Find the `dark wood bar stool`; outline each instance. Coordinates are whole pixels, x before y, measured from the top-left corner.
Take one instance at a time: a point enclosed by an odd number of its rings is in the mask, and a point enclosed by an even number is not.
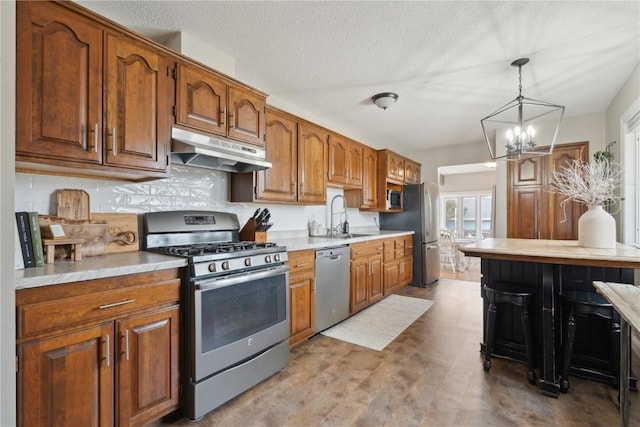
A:
[[[534,364],[532,334],[533,328],[529,313],[533,300],[533,292],[522,290],[516,284],[502,283],[495,283],[493,284],[484,286],[485,295],[489,302],[489,306],[487,312],[486,337],[485,359],[483,365],[486,372],[490,371],[491,365],[491,356],[493,349],[495,338],[495,327],[497,312],[497,303],[509,303],[521,307],[521,320],[527,358],[528,373],[527,377],[530,384],[536,384],[536,375],[534,369]]]
[[[565,291],[561,296],[563,310],[566,314],[566,322],[565,326],[566,330],[565,340],[563,344],[563,367],[561,380],[560,382],[561,392],[567,393],[569,386],[569,372],[574,345],[576,329],[575,316],[580,315],[597,315],[611,322],[610,335],[612,352],[611,359],[611,365],[614,370],[614,385],[618,385],[619,375],[619,364],[620,356],[619,352],[620,328],[619,318],[615,315],[615,311],[612,305],[603,297],[599,294],[595,293],[579,291]]]

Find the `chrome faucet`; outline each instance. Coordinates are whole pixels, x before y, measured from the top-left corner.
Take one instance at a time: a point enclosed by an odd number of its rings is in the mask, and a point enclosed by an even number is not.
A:
[[[344,224],[348,224],[347,215],[347,207],[346,200],[343,195],[337,194],[339,195],[334,196],[331,202],[331,206],[330,233],[333,234],[337,234],[348,233],[348,229],[344,228]],[[337,215],[334,212],[334,201],[339,198],[341,198],[343,202],[343,211],[338,213],[342,216],[344,214],[344,223],[340,222],[339,223],[340,230],[336,230],[334,223],[334,215]]]

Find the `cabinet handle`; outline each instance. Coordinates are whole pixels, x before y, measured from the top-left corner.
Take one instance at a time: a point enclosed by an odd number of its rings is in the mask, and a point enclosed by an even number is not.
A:
[[[112,148],[112,153],[114,156],[117,155],[116,150],[116,142],[117,138],[116,131],[116,127],[113,127],[112,130],[111,137],[112,141],[112,145],[111,150]]]
[[[124,338],[125,340],[125,358],[128,362],[129,358],[129,329],[125,330]]]
[[[235,129],[235,112],[231,112],[231,122],[230,127],[231,129]]]
[[[226,107],[223,107],[221,114],[222,127],[225,127],[226,129]]]
[[[93,147],[94,152],[98,153],[98,123],[95,123],[94,125],[93,132],[94,136]]]
[[[298,264],[295,266],[296,268],[301,267],[307,266],[310,263],[300,263],[302,264]]]
[[[110,365],[110,335],[106,335],[105,338],[105,352],[106,350],[105,359],[105,363],[108,368]]]
[[[99,309],[105,309],[114,307],[131,303],[135,302],[135,299],[129,299],[131,300],[126,300],[114,303],[106,304],[99,306]]]

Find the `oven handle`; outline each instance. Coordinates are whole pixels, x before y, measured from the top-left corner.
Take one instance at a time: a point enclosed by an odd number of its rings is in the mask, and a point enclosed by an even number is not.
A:
[[[249,280],[257,280],[275,276],[285,273],[290,269],[288,265],[282,265],[280,266],[272,267],[266,270],[244,272],[224,277],[195,283],[196,290],[204,290],[221,288],[245,282]]]

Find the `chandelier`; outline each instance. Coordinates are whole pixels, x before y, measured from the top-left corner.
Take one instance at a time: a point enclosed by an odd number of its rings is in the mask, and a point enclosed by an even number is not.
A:
[[[489,149],[492,159],[518,160],[523,157],[548,155],[552,153],[565,107],[524,97],[522,93],[522,67],[529,62],[529,58],[521,58],[512,62],[511,66],[518,67],[519,79],[519,92],[517,97],[481,120],[484,137]],[[544,143],[541,147],[540,141]]]

